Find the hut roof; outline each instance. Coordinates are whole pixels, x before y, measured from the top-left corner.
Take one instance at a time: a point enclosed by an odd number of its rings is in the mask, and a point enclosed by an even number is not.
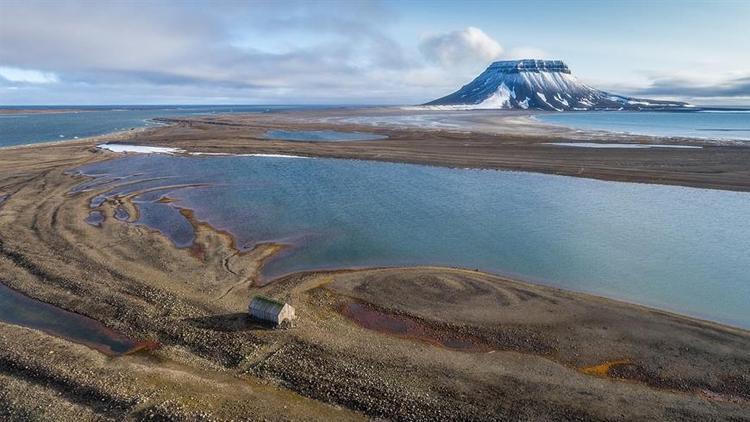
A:
[[[270,321],[276,324],[280,324],[285,321],[291,322],[295,317],[295,310],[291,305],[276,300],[261,296],[254,296],[248,308],[248,311],[251,317],[258,319]]]
[[[261,296],[255,296],[250,303],[250,314],[268,319],[273,319],[280,313],[286,304],[273,299]]]
[[[262,296],[255,296],[252,301],[254,305],[261,305],[277,307],[282,308],[285,304],[277,300],[269,298]]]

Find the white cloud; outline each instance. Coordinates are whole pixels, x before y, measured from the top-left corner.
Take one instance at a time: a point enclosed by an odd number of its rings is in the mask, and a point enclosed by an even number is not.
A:
[[[84,0],[56,3],[31,1],[9,3],[0,14],[0,63],[5,66],[0,74],[0,87],[12,83],[23,85],[24,91],[7,101],[59,102],[65,94],[77,99],[85,92],[96,92],[92,101],[109,101],[103,97],[125,95],[139,89],[137,102],[147,102],[156,95],[201,97],[208,94],[265,102],[316,101],[368,98],[375,90],[377,95],[404,95],[400,75],[418,63],[404,53],[401,43],[389,35],[384,25],[370,22],[376,16],[386,19],[387,12],[378,4],[355,2],[351,5],[337,5],[335,14],[310,6],[307,2],[273,3],[241,3],[233,1],[187,4],[177,7],[169,3],[156,1],[145,4],[106,2],[93,8]],[[57,81],[42,91],[32,91],[30,85]],[[276,49],[266,41],[276,40]],[[49,73],[27,69],[54,70]]]
[[[462,30],[447,33],[425,36],[420,43],[419,49],[427,60],[448,67],[478,62],[488,63],[501,57],[503,52],[503,47],[495,40],[480,29],[475,27],[468,27]]]
[[[0,66],[0,77],[10,82],[14,82],[38,84],[42,84],[59,82],[57,75],[51,72],[43,72],[38,70],[15,68],[17,67]]]

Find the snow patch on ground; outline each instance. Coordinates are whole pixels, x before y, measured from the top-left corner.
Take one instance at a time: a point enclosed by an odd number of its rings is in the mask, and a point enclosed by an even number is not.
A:
[[[229,156],[252,157],[287,158],[301,158],[306,159],[311,157],[281,154],[270,154],[256,153],[242,154],[222,153],[200,152],[186,152],[185,150],[177,148],[147,146],[120,144],[102,144],[97,146],[98,148],[114,152],[123,153],[162,154],[185,154],[195,156]]]
[[[582,142],[578,143],[574,142],[557,142],[553,143],[544,143],[548,145],[554,145],[568,147],[597,148],[614,148],[637,149],[664,148],[698,149],[702,149],[702,146],[684,145],[654,144],[629,144],[607,143],[592,143]]]
[[[400,107],[401,110],[410,111],[454,111],[473,110],[477,108],[478,104],[457,104],[455,105],[430,105],[410,106],[406,106]]]
[[[186,152],[183,150],[178,148],[162,147],[146,146],[122,144],[111,143],[107,144],[101,144],[96,147],[113,152],[124,153],[142,153],[173,154]]]
[[[251,153],[244,154],[222,153],[200,152],[191,152],[187,155],[198,156],[212,156],[235,157],[259,157],[282,158],[299,158],[303,159],[314,158],[312,157],[298,156],[294,155],[278,154],[273,154]]]
[[[240,156],[255,157],[278,158],[285,158],[306,159],[310,159],[313,157],[298,156],[294,155],[276,154],[266,154],[259,153],[255,154],[234,154],[231,156]]]

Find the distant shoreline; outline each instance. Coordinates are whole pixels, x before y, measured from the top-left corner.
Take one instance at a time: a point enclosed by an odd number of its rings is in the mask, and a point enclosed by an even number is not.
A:
[[[0,115],[25,115],[48,114],[60,114],[71,113],[90,112],[95,110],[79,108],[4,108],[0,107]]]
[[[699,138],[667,137],[626,134],[596,130],[579,130],[538,120],[533,111],[492,113],[482,111],[440,112],[386,107],[281,111],[276,113],[247,113],[155,118],[161,127],[144,126],[77,139],[56,140],[0,147],[0,151],[67,143],[93,141],[102,138],[113,140],[138,133],[138,145],[176,148],[192,154],[263,154],[356,159],[421,164],[448,167],[526,171],[615,181],[649,183],[741,191],[750,191],[750,175],[745,164],[750,158],[750,148],[733,142],[713,141]],[[328,130],[364,132],[388,136],[382,140],[336,142],[297,142],[265,139],[265,131],[278,130]],[[408,126],[413,118],[439,119],[433,126]],[[380,124],[378,119],[388,119],[394,116],[406,117],[408,124]],[[591,148],[570,148],[571,143],[588,144]],[[622,148],[606,147],[614,144],[623,144]],[[375,118],[374,122],[362,119]],[[210,144],[202,141],[212,139]]]
[[[64,145],[80,143],[86,143],[106,141],[114,141],[126,139],[135,134],[141,133],[152,128],[149,127],[135,127],[129,129],[116,131],[85,137],[60,140],[54,140],[32,143],[4,146],[0,146],[0,152],[7,151],[40,147],[45,147],[59,145]]]
[[[491,113],[461,112],[448,115],[438,112],[390,109],[307,111],[258,115],[245,114],[159,119],[172,125],[151,130],[138,138],[138,145],[176,148],[189,153],[216,154],[278,154],[421,164],[446,167],[525,171],[624,182],[648,183],[740,191],[750,191],[750,175],[746,164],[750,158],[750,148],[741,145],[725,144],[693,138],[675,138],[620,134],[603,131],[585,131],[534,121],[528,112]],[[336,142],[295,142],[265,139],[266,130],[330,130],[371,133],[388,137],[382,140]],[[658,148],[571,148],[564,143],[616,144],[633,146],[662,146]],[[406,117],[406,124],[380,124],[393,116]],[[412,118],[429,119],[418,126],[410,125]],[[434,115],[440,124],[431,125]],[[679,148],[665,148],[671,145]]]

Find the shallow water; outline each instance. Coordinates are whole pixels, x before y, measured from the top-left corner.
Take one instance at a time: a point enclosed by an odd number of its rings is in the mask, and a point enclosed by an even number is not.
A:
[[[89,215],[85,218],[85,222],[93,226],[97,227],[101,227],[102,223],[104,222],[105,218],[102,212],[98,210],[94,210],[89,212]]]
[[[347,132],[328,130],[294,131],[284,130],[270,130],[265,133],[266,139],[271,139],[293,141],[306,141],[310,142],[323,141],[333,142],[348,141],[361,141],[387,139],[387,136],[361,132]]]
[[[11,289],[0,283],[0,321],[35,329],[79,343],[86,345],[110,355],[119,355],[136,349],[140,344],[106,327],[93,319],[75,313],[69,312],[48,304],[30,298]]]
[[[562,125],[579,129],[600,130],[657,136],[688,137],[705,138],[719,140],[735,140],[750,141],[750,110],[734,111],[726,111],[717,112],[707,111],[685,112],[627,112],[621,111],[547,113],[536,115],[538,119],[544,122]]]
[[[121,221],[128,221],[130,218],[128,211],[121,207],[117,207],[115,210],[114,214],[114,218]]]
[[[162,191],[137,197],[142,222],[172,237],[177,245],[184,246],[193,240],[188,224],[174,207],[193,208],[196,218],[235,235],[238,246],[248,248],[259,242],[280,241],[293,246],[264,267],[266,278],[300,270],[355,267],[434,264],[485,270],[570,289],[617,298],[750,328],[750,222],[750,194],[746,193],[667,186],[611,182],[538,174],[484,170],[463,170],[414,165],[326,159],[292,159],[261,157],[191,157],[156,155],[135,155],[80,168],[83,173],[110,179],[110,195],[137,192],[159,186],[209,184],[205,186]],[[116,178],[140,174],[121,187]],[[158,202],[162,194],[176,202]]]

